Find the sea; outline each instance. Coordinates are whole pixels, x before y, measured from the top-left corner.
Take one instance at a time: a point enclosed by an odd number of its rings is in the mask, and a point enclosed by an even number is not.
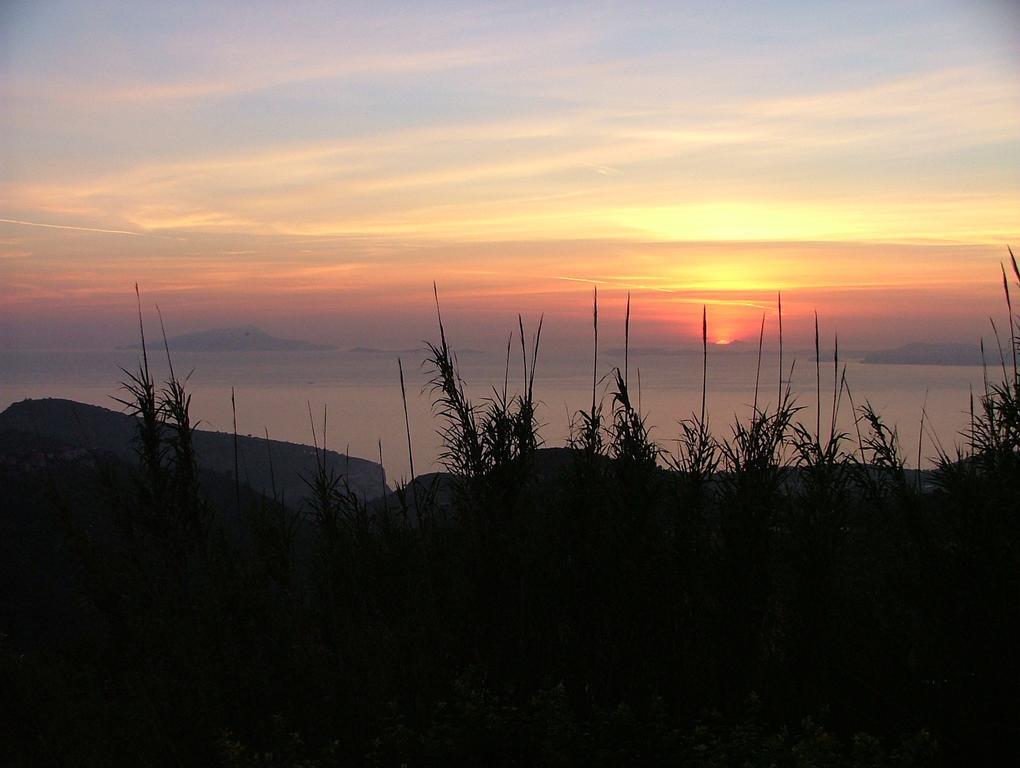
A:
[[[258,352],[175,352],[172,361],[178,377],[187,376],[193,416],[201,428],[229,432],[236,426],[238,433],[320,446],[383,462],[390,484],[409,477],[412,460],[416,475],[441,468],[443,421],[435,414],[425,350],[403,352],[318,350]],[[757,350],[709,347],[707,367],[707,411],[712,430],[720,439],[730,436],[733,422],[750,417],[756,393],[759,407],[774,405],[781,389],[789,387],[801,409],[796,418],[813,430],[819,421],[825,434],[832,423],[833,391],[838,393],[836,428],[849,434],[851,449],[857,444],[853,407],[869,403],[897,433],[908,466],[931,467],[939,446],[951,453],[970,423],[970,393],[982,392],[984,373],[980,366],[864,364],[860,355],[846,354],[837,373],[831,360],[816,368],[813,352],[786,352],[780,380],[778,355],[767,353],[759,369]],[[119,410],[127,371],[137,370],[141,352],[121,349],[51,350],[0,351],[0,409],[26,398],[66,398]],[[675,450],[679,421],[701,411],[703,368],[701,351],[672,352],[632,350],[625,364],[632,399],[646,417],[653,439],[667,451]],[[567,443],[577,411],[591,408],[593,382],[607,413],[612,407],[611,370],[625,365],[621,351],[600,354],[596,371],[590,350],[540,351],[535,379],[541,439],[549,447]],[[458,360],[467,395],[479,406],[503,388],[507,373],[505,354],[473,352],[460,355]],[[161,381],[168,375],[167,359],[161,350],[148,353],[153,374]],[[511,357],[509,392],[520,391],[523,377],[520,357]],[[409,451],[397,359],[403,365],[410,438]]]
[[[392,482],[409,476],[412,460],[416,474],[441,468],[443,420],[434,412],[425,350],[403,352],[318,350],[258,352],[174,352],[172,361],[177,377],[187,377],[193,416],[201,428],[232,431],[253,436],[320,446],[383,463]],[[869,404],[898,435],[908,466],[930,467],[940,448],[951,453],[970,423],[970,396],[982,393],[984,372],[980,366],[866,364],[860,355],[847,355],[836,371],[831,360],[816,367],[813,352],[786,352],[780,381],[778,355],[767,355],[759,367],[757,350],[731,350],[709,347],[706,409],[713,432],[721,439],[729,436],[733,422],[750,418],[756,397],[759,408],[774,405],[781,389],[790,388],[800,409],[796,418],[813,430],[820,421],[824,435],[830,430],[835,391],[837,428],[858,443],[853,409]],[[65,398],[119,410],[125,371],[138,370],[142,354],[134,350],[16,350],[0,352],[0,409],[26,398]],[[701,412],[704,368],[701,351],[672,352],[632,350],[625,365],[631,398],[646,417],[653,438],[665,451],[675,451],[679,420]],[[533,382],[544,445],[565,446],[578,410],[591,409],[593,386],[607,413],[612,409],[613,368],[625,366],[621,351],[602,354],[594,367],[591,350],[540,354]],[[467,396],[478,406],[503,390],[507,372],[505,355],[471,352],[457,357]],[[508,384],[510,395],[521,390],[523,375],[520,355],[511,357]],[[154,377],[163,381],[169,372],[165,354],[150,350],[149,361]],[[411,437],[409,453],[398,362],[403,366]]]

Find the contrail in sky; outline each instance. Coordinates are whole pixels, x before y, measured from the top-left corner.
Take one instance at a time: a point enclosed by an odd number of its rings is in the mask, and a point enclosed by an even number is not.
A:
[[[5,223],[28,226],[100,233],[130,235],[130,236],[147,237],[162,239],[181,239],[147,233],[119,230],[51,224],[12,219],[0,218],[0,223]]]

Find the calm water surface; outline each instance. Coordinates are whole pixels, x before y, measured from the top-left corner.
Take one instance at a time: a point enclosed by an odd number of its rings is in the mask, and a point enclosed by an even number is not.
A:
[[[381,440],[384,463],[392,481],[408,474],[408,464],[396,353],[309,352],[176,352],[174,362],[178,374],[189,372],[194,414],[207,429],[231,431],[231,386],[236,390],[238,431],[296,442],[311,443],[310,406],[321,443],[323,408],[326,412],[326,440],[329,447],[377,460]],[[909,465],[916,465],[922,404],[933,432],[949,447],[967,425],[969,389],[981,390],[981,367],[870,365],[847,360],[847,377],[856,404],[868,401],[891,423],[897,424]],[[138,352],[118,350],[0,351],[0,409],[23,398],[62,397],[114,408],[123,368],[136,368]],[[631,389],[636,391],[639,370],[641,404],[657,442],[671,448],[677,421],[700,408],[701,360],[698,354],[637,354],[630,359]],[[543,437],[547,445],[562,445],[567,438],[571,414],[590,405],[592,370],[590,356],[548,353],[540,357],[536,386]],[[711,349],[710,353],[708,411],[716,435],[727,435],[734,416],[746,418],[754,395],[756,352]],[[440,423],[431,416],[427,369],[421,365],[425,353],[403,353],[402,357],[407,381],[415,467],[419,473],[434,467],[441,448],[436,430]],[[505,362],[500,354],[474,354],[461,357],[461,371],[473,399],[485,397],[494,385],[502,386]],[[813,426],[816,418],[815,370],[809,353],[798,353],[791,386],[803,408],[798,417]],[[768,358],[761,369],[760,403],[775,403],[778,386],[777,360]],[[832,408],[833,364],[822,364],[822,423],[828,424]],[[842,400],[840,424],[853,433],[848,400]],[[922,441],[922,465],[935,453],[928,433]],[[166,359],[151,355],[155,375],[165,377]],[[601,376],[619,362],[607,354],[599,367]],[[521,381],[519,361],[511,373],[511,389]]]

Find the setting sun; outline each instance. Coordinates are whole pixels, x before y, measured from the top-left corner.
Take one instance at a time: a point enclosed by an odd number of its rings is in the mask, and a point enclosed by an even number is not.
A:
[[[923,17],[874,5],[875,26],[831,9],[843,53],[828,55],[812,41],[831,32],[821,27],[808,37],[774,27],[753,8],[710,52],[693,53],[719,32],[700,10],[659,25],[618,8],[584,19],[531,7],[490,9],[498,24],[455,4],[435,13],[318,7],[298,15],[226,3],[177,18],[143,2],[111,23],[87,4],[70,2],[49,7],[13,6],[5,12],[2,210],[0,214],[0,332],[10,345],[98,342],[84,316],[105,316],[126,334],[130,287],[137,279],[160,304],[188,306],[189,326],[253,320],[359,344],[365,309],[380,313],[373,325],[401,347],[414,340],[427,311],[431,281],[489,314],[472,325],[473,344],[490,343],[520,309],[561,313],[580,329],[590,286],[599,285],[608,300],[631,292],[658,344],[672,327],[695,328],[700,305],[709,306],[718,339],[748,338],[779,290],[789,297],[792,334],[808,332],[796,321],[817,307],[850,338],[904,340],[914,331],[884,318],[891,291],[903,309],[933,306],[984,317],[985,279],[1018,231],[1020,196],[1013,174],[1020,128],[1016,41],[987,15],[944,3]],[[954,340],[973,339],[979,328],[939,315],[928,327]],[[243,16],[253,49],[227,34]],[[774,57],[758,31],[762,23],[783,55]],[[902,45],[922,38],[952,49],[949,60],[932,45]],[[952,308],[941,299],[950,284],[961,288]],[[341,48],[321,29],[347,29]],[[79,34],[95,41],[88,51],[73,43]]]
[[[509,766],[723,765],[893,768],[1016,764],[1020,734],[1020,234],[1020,0],[26,0],[0,0],[0,682],[0,764],[15,766]]]

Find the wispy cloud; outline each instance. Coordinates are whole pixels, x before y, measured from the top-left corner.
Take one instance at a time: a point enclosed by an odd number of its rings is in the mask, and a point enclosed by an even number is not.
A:
[[[713,10],[662,6],[642,14],[629,5],[431,4],[426,8],[321,4],[291,8],[197,3],[185,14],[144,4],[115,11],[72,0],[17,34],[0,87],[3,225],[20,239],[5,251],[3,295],[30,305],[45,290],[96,301],[141,277],[176,295],[302,296],[295,312],[339,293],[365,307],[444,277],[456,295],[493,311],[529,295],[570,304],[586,283],[645,293],[665,319],[682,304],[709,301],[733,315],[762,309],[761,289],[874,296],[918,282],[933,291],[973,284],[979,246],[1020,240],[1020,80],[988,38],[958,23],[968,11],[940,5],[922,20],[877,1],[853,12],[827,5],[793,23],[772,24],[773,13],[749,2],[725,21]],[[108,235],[99,254],[95,238],[71,238],[64,231]]]
[[[0,223],[12,224],[16,225],[51,229],[68,230],[109,234],[125,235],[139,237],[152,237],[162,239],[177,239],[151,233],[121,230],[78,226],[36,222],[4,218],[0,218]]]
[[[271,71],[241,71],[226,79],[197,80],[170,82],[141,82],[91,90],[84,94],[68,90],[68,97],[77,100],[85,98],[102,101],[128,103],[145,103],[173,101],[185,101],[250,93],[301,83],[348,78],[360,75],[395,76],[463,68],[491,61],[491,54],[479,48],[462,48],[385,54],[364,54],[344,57],[335,62]]]

